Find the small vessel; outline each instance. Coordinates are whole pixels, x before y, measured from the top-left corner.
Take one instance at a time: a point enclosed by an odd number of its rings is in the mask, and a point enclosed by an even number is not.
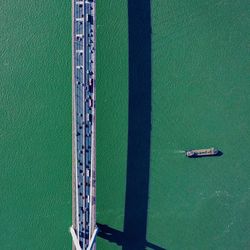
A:
[[[212,147],[213,148],[202,149],[198,149],[185,151],[186,156],[191,158],[200,157],[211,156],[215,156],[219,154],[219,150]]]

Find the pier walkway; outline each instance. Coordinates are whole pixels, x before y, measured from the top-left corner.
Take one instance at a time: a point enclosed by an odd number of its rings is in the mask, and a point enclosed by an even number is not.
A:
[[[82,1],[76,0],[72,0],[72,112],[72,166],[72,218],[73,224],[70,230],[73,241],[73,249],[78,249],[86,250],[95,249],[95,238],[97,233],[96,220],[96,161],[95,157],[96,153],[95,136],[96,138],[95,95],[96,73],[95,63],[96,65],[96,47],[95,49],[96,39],[95,29],[96,23],[96,5],[95,0],[86,0]]]

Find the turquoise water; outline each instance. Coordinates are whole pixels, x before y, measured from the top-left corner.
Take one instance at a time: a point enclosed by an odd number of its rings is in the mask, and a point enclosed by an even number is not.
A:
[[[250,96],[248,60],[249,50],[249,8],[246,1],[162,1],[151,1],[152,42],[151,46],[152,92],[150,163],[150,177],[148,195],[146,237],[148,242],[164,249],[215,249],[236,250],[249,248],[250,219],[249,168],[250,157],[247,151],[250,145],[249,116]],[[0,214],[1,226],[0,249],[71,249],[71,237],[68,231],[71,222],[71,4],[45,0],[41,2],[26,1],[2,2],[0,12],[0,85],[1,89],[0,130],[1,167],[0,180]],[[97,10],[97,183],[97,218],[99,223],[106,224],[122,237],[124,228],[128,132],[129,69],[128,60],[128,28],[127,1],[98,1]],[[214,158],[190,159],[184,157],[181,150],[214,146],[223,151],[223,156]],[[98,237],[98,250],[121,249],[115,237],[108,241]]]
[[[0,144],[1,154],[0,193],[1,198],[0,209],[1,230],[0,239],[0,248],[4,250],[13,249],[71,249],[71,239],[68,229],[71,224],[71,16],[70,3],[62,4],[58,1],[46,1],[5,1],[1,2],[0,19],[0,56],[1,116]]]
[[[150,183],[148,203],[147,241],[165,249],[248,249],[250,244],[249,239],[249,211],[250,206],[249,183],[249,155],[246,151],[249,147],[249,113],[250,95],[248,62],[249,46],[249,9],[246,1],[187,1],[152,1],[151,8],[152,42],[152,108],[151,119],[152,123],[151,140]],[[123,229],[126,185],[128,102],[128,65],[127,6],[124,1],[110,1],[99,4],[98,31],[99,36],[97,44],[99,53],[97,62],[99,86],[97,90],[98,103],[97,166],[98,176],[97,192],[98,200],[97,213],[98,221],[122,233]],[[190,159],[184,157],[182,151],[191,148],[202,148],[214,145],[223,151],[223,156],[214,158]],[[109,242],[98,238],[99,249],[122,249],[115,242],[115,237]]]

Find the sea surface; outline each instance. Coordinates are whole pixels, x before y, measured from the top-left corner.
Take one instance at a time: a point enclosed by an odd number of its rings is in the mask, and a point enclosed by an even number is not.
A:
[[[149,32],[148,22],[142,22],[139,32],[146,39],[132,39],[138,26],[131,21],[145,18],[142,11],[136,16],[138,3],[128,5],[126,0],[109,0],[97,2],[97,217],[98,223],[105,225],[106,239],[98,237],[97,250],[136,249],[126,242],[128,205],[131,195],[131,163],[134,154],[136,161],[144,156],[149,159],[149,164],[137,164],[133,178],[137,188],[142,180],[142,187],[148,186],[147,190],[135,190],[134,211],[129,211],[137,222],[138,214],[146,214],[146,221],[134,237],[140,241],[145,237],[144,249],[186,250],[247,250],[250,246],[250,153],[250,105],[249,44],[250,16],[248,0],[225,1],[221,0],[200,1],[151,0]],[[71,249],[71,237],[69,233],[71,222],[71,1],[9,1],[3,0],[0,5],[0,195],[0,249],[41,250]],[[183,155],[184,150],[212,146],[219,148],[224,154],[219,157],[188,159]],[[134,69],[141,77],[139,63],[143,69],[151,69],[137,82],[142,92],[131,93],[136,82],[128,74]],[[147,151],[135,147],[143,144],[143,135],[151,140],[145,141]],[[145,111],[138,112],[136,101],[140,104],[145,101]],[[138,126],[142,128],[143,133],[133,134],[133,128],[138,132]],[[150,94],[150,106],[145,99],[145,93]],[[142,114],[146,114],[150,124],[145,124]],[[136,59],[138,50],[138,58],[150,58],[149,62]],[[147,201],[147,205],[139,206],[137,201]],[[147,55],[139,55],[145,46]],[[129,144],[136,154],[127,149]],[[136,113],[140,119],[133,119]],[[142,7],[144,1],[138,1]],[[134,111],[130,106],[134,103]]]
[[[0,250],[18,249],[23,250],[42,250],[71,249],[71,237],[69,233],[69,227],[71,223],[71,5],[70,1],[51,1],[47,0],[39,1],[4,1],[0,2],[0,126],[0,151],[1,155],[0,166]]]
[[[143,200],[135,189],[134,210],[130,210],[136,220],[139,212],[147,208],[146,240],[145,249],[150,249],[151,244],[162,249],[175,250],[187,249],[198,250],[234,250],[250,248],[250,167],[250,155],[247,151],[250,147],[250,120],[249,27],[250,15],[248,1],[195,1],[157,0],[151,1],[151,41],[144,35],[140,42],[134,40],[127,34],[134,35],[131,20],[140,21],[148,10],[143,11],[147,1],[139,1],[139,4],[131,3],[128,10],[127,1],[117,1],[109,0],[100,2],[97,8],[97,165],[97,221],[107,226],[111,236],[97,241],[99,249],[131,249],[136,249],[131,243],[129,248],[121,239],[124,235],[124,229],[126,209],[126,196],[128,180],[126,175],[128,166],[128,144],[139,154],[143,154],[128,142],[130,121],[130,113],[141,115],[128,109],[130,98],[140,100],[144,98],[143,80],[151,93],[151,110],[141,112],[151,116],[150,146],[150,161],[149,168],[142,163],[140,173],[135,165],[134,179],[143,180],[143,176],[149,170],[148,206],[143,208],[137,205],[136,198]],[[141,76],[135,49],[139,57],[150,57],[140,54],[143,46],[151,47],[151,80],[139,76],[136,82],[130,79],[129,72],[134,69]],[[224,154],[219,157],[193,159],[185,158],[183,150],[212,146],[219,148]],[[141,94],[137,93],[136,98],[129,91],[133,88],[132,84],[138,84],[141,88]],[[135,22],[136,32],[143,33],[140,29],[147,29],[147,22],[141,21],[140,28]],[[143,133],[133,134],[135,144],[147,134]],[[141,122],[135,119],[143,131],[146,125],[142,116]],[[135,241],[142,235],[139,230],[134,236]],[[141,59],[142,69],[150,67]],[[138,107],[135,100],[134,110]],[[151,81],[151,90],[147,85]],[[131,45],[133,52],[128,51]],[[141,190],[142,196],[146,190]]]

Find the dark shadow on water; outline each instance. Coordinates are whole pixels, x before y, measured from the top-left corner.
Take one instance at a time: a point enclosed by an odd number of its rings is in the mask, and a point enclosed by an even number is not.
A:
[[[120,231],[109,227],[109,226],[102,224],[97,223],[98,229],[98,236],[110,242],[110,243],[114,243],[118,245],[119,246],[123,246],[127,245],[128,248],[128,243],[126,242],[126,238],[124,237],[124,233]],[[166,250],[166,249],[153,244],[148,242],[146,242],[144,247],[143,249],[147,248],[145,247],[155,250]],[[136,243],[133,246],[131,242],[131,249],[135,249]]]
[[[149,185],[150,159],[151,118],[151,11],[150,0],[128,0],[128,26],[129,48],[129,96],[128,131],[127,175],[126,180],[125,218],[124,219],[124,235],[126,240],[122,250],[145,249],[147,224],[148,197]]]
[[[151,42],[151,7],[150,0],[128,0],[128,24],[129,56],[129,84],[128,131],[127,167],[126,180],[126,191],[125,204],[124,227],[123,232],[113,229],[106,225],[99,224],[99,236],[110,241],[122,246],[122,250],[142,250],[148,247],[157,250],[161,250],[165,249],[148,242],[146,238],[147,230],[148,197],[149,189],[150,162],[151,134]]]
[[[218,154],[215,156],[219,157],[223,155],[223,152],[222,151],[218,151]]]

